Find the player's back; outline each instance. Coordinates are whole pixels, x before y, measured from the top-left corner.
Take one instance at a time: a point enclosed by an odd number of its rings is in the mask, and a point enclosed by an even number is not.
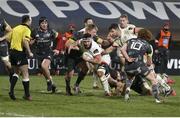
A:
[[[150,45],[146,40],[138,38],[133,38],[135,39],[130,39],[127,44],[127,52],[130,57],[135,58],[136,58],[136,61],[143,61],[143,57],[147,52],[147,54],[151,53],[151,49]]]

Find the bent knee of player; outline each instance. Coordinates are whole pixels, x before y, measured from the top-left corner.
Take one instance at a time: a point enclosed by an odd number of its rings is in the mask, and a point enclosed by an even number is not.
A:
[[[105,70],[98,69],[97,71],[97,75],[100,79],[105,73]]]
[[[154,72],[150,71],[150,72],[146,77],[147,79],[151,81],[152,84],[157,84],[159,82],[157,80]]]
[[[72,71],[66,73],[67,78],[72,78],[74,74],[74,73],[73,69]]]

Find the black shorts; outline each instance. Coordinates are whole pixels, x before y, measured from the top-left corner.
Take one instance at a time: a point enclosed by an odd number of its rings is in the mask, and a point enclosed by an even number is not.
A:
[[[66,55],[65,58],[65,65],[67,68],[68,73],[69,72],[75,69],[76,69],[76,67],[79,63],[83,61],[84,60],[80,57],[76,57],[72,58]]]
[[[131,86],[131,90],[132,89],[138,93],[141,94],[143,91],[142,86],[143,88],[143,84],[145,80],[139,75],[137,75],[134,80]]]
[[[5,57],[9,55],[8,50],[8,45],[5,45],[1,46],[0,44],[0,57]]]
[[[144,64],[146,63],[140,62],[136,62],[129,64],[125,64],[125,70],[128,76],[133,76],[131,77],[138,75],[139,74],[145,77],[146,76],[150,73],[150,72],[149,68]]]
[[[21,51],[14,50],[10,50],[10,59],[11,65],[16,66],[28,65],[28,61],[27,54],[25,52]]]
[[[40,54],[36,54],[36,56],[38,60],[38,66],[41,67],[41,64],[44,59],[47,59],[51,61],[53,60],[53,53],[49,52],[50,53]]]

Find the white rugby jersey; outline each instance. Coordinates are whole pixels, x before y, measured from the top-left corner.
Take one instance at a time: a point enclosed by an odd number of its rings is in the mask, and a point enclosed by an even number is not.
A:
[[[84,33],[85,32],[85,28],[82,29],[77,32],[81,32]]]
[[[102,53],[103,49],[93,40],[92,39],[92,44],[90,49],[88,50],[84,50],[87,52],[88,52],[94,57]],[[102,61],[109,65],[111,63],[111,59],[109,54],[104,54],[106,55],[102,55],[101,58]]]
[[[137,36],[138,35],[134,34],[134,30],[136,26],[132,24],[127,24],[127,27],[122,29],[119,24],[119,28],[121,31],[121,40],[123,44],[127,42],[128,40],[133,38],[137,38]]]

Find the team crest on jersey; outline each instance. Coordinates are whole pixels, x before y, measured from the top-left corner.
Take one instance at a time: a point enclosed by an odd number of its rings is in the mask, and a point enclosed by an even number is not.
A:
[[[39,38],[39,34],[38,34],[34,37]]]
[[[98,49],[97,49],[93,51],[94,54],[99,53]]]
[[[129,26],[128,30],[132,30],[134,28],[130,27]]]
[[[44,37],[50,37],[50,33],[46,33],[45,35],[44,33]]]

